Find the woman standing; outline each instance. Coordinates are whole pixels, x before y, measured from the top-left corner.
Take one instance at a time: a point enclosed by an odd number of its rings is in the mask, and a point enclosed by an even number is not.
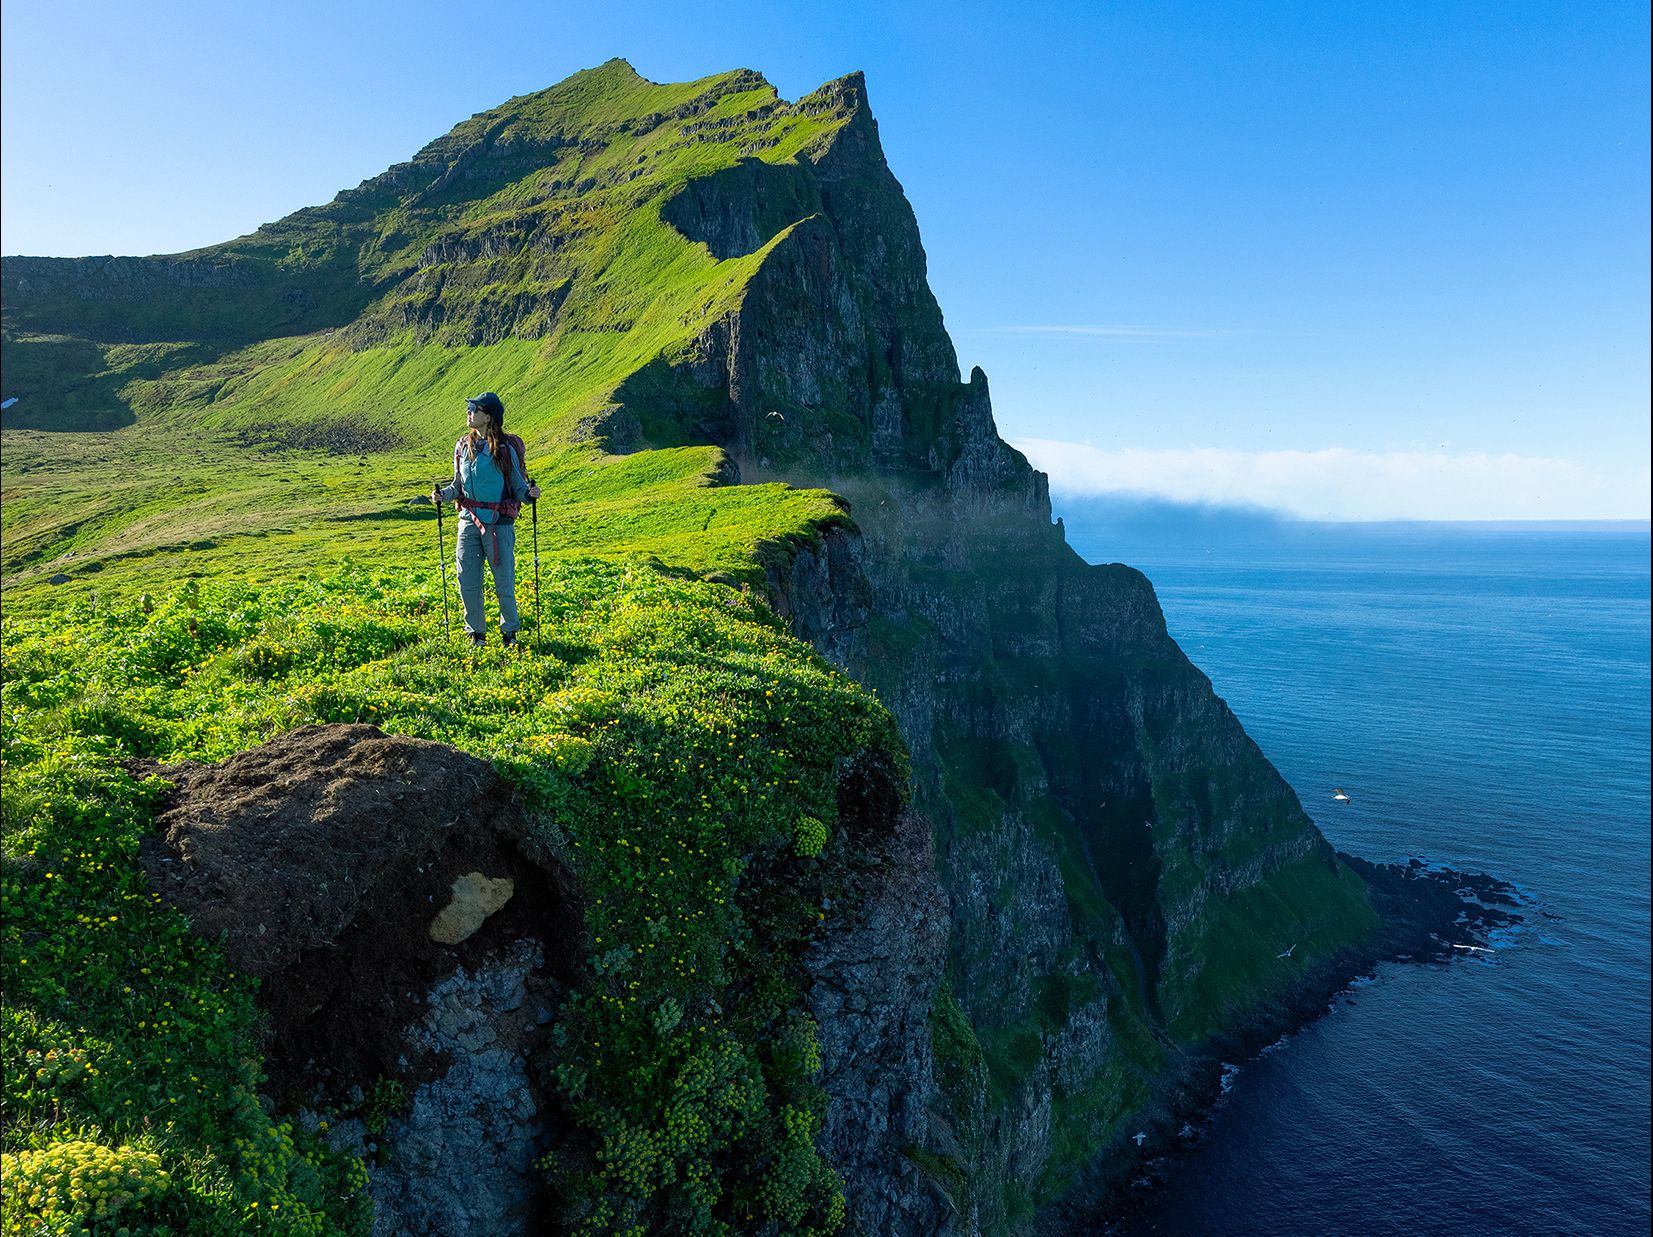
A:
[[[435,503],[456,502],[461,510],[456,539],[456,565],[466,631],[473,646],[483,646],[486,632],[482,591],[484,559],[491,569],[498,601],[503,645],[513,646],[520,625],[514,590],[514,521],[521,504],[537,500],[541,490],[528,480],[521,439],[503,432],[504,406],[497,393],[487,392],[466,401],[467,432],[454,445],[452,482],[433,487],[432,498]]]

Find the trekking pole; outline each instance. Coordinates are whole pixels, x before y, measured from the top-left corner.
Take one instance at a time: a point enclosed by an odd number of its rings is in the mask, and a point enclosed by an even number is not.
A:
[[[533,536],[533,557],[535,581],[535,641],[538,651],[543,652],[543,642],[540,600],[540,562],[538,541],[537,500],[531,501]]]
[[[442,504],[434,492],[433,486],[433,498],[436,508],[439,550],[439,563],[441,572],[444,621],[444,641],[450,637],[450,625],[445,548],[442,524]]]

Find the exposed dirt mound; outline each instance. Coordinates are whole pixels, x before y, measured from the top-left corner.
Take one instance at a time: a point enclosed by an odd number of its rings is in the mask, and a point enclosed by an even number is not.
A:
[[[433,984],[462,964],[469,967],[527,937],[542,943],[546,964],[537,983],[549,994],[578,953],[579,922],[571,878],[526,820],[509,787],[486,763],[440,743],[385,734],[370,725],[307,726],[213,766],[190,763],[154,769],[176,786],[140,856],[151,883],[205,935],[221,941],[234,967],[262,978],[261,1000],[273,1023],[268,1065],[272,1090],[308,1098],[393,1075],[416,1080],[438,1073],[443,1061],[411,1059],[403,1031],[417,1019]],[[452,945],[432,938],[433,921],[452,922],[451,903],[477,886],[491,891],[488,913],[472,912],[479,926]]]

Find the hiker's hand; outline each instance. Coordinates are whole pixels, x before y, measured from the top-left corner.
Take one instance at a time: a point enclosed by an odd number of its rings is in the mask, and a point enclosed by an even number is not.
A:
[[[441,486],[434,483],[431,492],[431,501],[435,504],[441,505]]]
[[[537,484],[530,482],[527,490],[529,501],[536,501],[540,497],[541,491]]]

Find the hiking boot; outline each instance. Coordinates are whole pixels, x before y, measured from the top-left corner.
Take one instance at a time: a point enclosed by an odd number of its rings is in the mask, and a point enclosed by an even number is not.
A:
[[[502,632],[502,643],[504,647],[509,648],[516,644],[516,632]]]
[[[480,648],[484,646],[486,641],[485,633],[469,633],[469,641],[473,648]]]

